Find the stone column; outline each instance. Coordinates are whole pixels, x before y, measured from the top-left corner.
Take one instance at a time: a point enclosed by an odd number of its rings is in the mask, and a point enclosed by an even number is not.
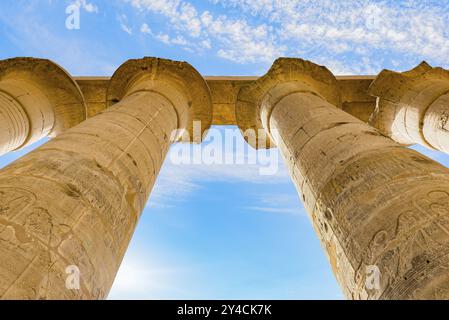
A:
[[[382,132],[403,145],[419,144],[434,149],[449,153],[449,124],[447,124],[449,117],[449,71],[439,68],[433,68],[424,62],[415,68],[407,72],[399,73],[387,70],[382,71],[369,88],[369,93],[377,98],[377,107],[371,118],[370,123]]]
[[[29,145],[44,137],[49,136],[53,137],[69,128],[73,127],[86,119],[86,108],[83,96],[77,84],[65,70],[49,60],[29,58],[15,58],[0,61],[0,156],[11,151],[19,149]]]
[[[153,58],[126,61],[114,74],[108,92],[110,107],[98,115],[59,135],[51,141],[0,171],[0,298],[7,299],[91,299],[107,297],[140,215],[146,203],[171,142],[179,139],[182,132],[175,129],[190,129],[194,120],[200,120],[206,129],[211,123],[211,99],[207,85],[203,79],[189,64]],[[67,289],[75,287],[79,270],[79,290]]]
[[[449,169],[410,149],[403,147],[382,135],[375,129],[339,109],[340,105],[339,91],[335,77],[325,68],[304,60],[283,58],[276,61],[268,74],[241,90],[238,97],[236,116],[241,130],[250,137],[248,129],[262,129],[269,134],[267,138],[271,146],[278,147],[289,169],[291,176],[325,250],[337,279],[349,299],[424,299],[449,298]],[[247,139],[256,147],[264,146],[250,141],[266,142],[259,131],[257,139]],[[377,269],[381,274],[377,279]]]

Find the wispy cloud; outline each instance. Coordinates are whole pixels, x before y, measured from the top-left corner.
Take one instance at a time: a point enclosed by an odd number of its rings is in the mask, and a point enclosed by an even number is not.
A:
[[[130,35],[132,35],[133,32],[131,27],[130,27],[128,22],[128,18],[126,15],[122,14],[117,17],[117,19],[119,22],[121,30]]]
[[[407,57],[411,65],[422,59],[429,59],[435,63],[448,66],[447,57],[449,53],[449,5],[449,1],[412,1],[408,0],[392,1],[349,0],[345,1],[321,0],[314,1],[296,0],[283,1],[269,0],[252,1],[248,0],[210,0],[212,7],[206,10],[200,10],[187,0],[124,0],[140,12],[160,15],[166,18],[175,38],[180,34],[196,49],[213,49],[217,57],[240,63],[272,62],[274,58],[284,55],[300,56],[323,61],[334,60],[340,63],[331,63],[330,67],[335,74],[350,73],[378,73],[387,62],[393,64],[393,60]],[[168,39],[174,37],[166,33],[163,38],[167,44],[175,44]],[[218,5],[226,9],[226,14],[214,12]],[[390,53],[387,57],[384,52]]]
[[[198,45],[194,48],[197,50],[213,48],[212,43],[218,48],[216,52],[217,56],[242,63],[248,62],[271,61],[278,56],[284,54],[286,47],[275,43],[274,39],[270,39],[269,33],[270,29],[267,25],[252,26],[244,19],[237,19],[231,18],[225,15],[215,15],[209,11],[200,12],[190,3],[186,1],[170,0],[123,0],[130,3],[133,7],[142,12],[149,12],[162,15],[167,18],[175,33],[179,33],[173,39],[180,39],[179,32],[190,38]],[[171,44],[185,45],[185,41],[176,41],[170,40],[170,35],[162,35],[164,42]],[[150,29],[144,28],[145,32]]]
[[[299,208],[279,207],[271,207],[253,206],[249,206],[251,207],[246,207],[243,209],[256,211],[260,212],[275,213],[296,214],[301,214],[301,210]]]
[[[85,10],[86,12],[91,13],[98,13],[99,11],[99,10],[98,6],[93,3],[89,2],[86,0],[76,0],[71,2],[71,4],[73,4]]]
[[[301,203],[299,197],[295,193],[291,193],[285,194],[274,189],[273,188],[273,192],[267,193],[261,193],[254,195],[255,204],[248,206],[242,209],[260,212],[272,213],[279,214],[284,214],[301,215],[306,216],[305,211]]]
[[[248,161],[248,156],[244,151],[236,152],[236,150],[223,150],[222,159],[242,159],[242,162],[226,163],[219,163],[205,164],[198,153],[192,151],[192,163],[188,164],[179,164],[175,163],[171,160],[177,150],[172,148],[159,175],[150,199],[148,205],[151,207],[164,207],[171,206],[174,201],[184,201],[193,193],[201,190],[204,183],[208,182],[245,183],[260,185],[265,184],[274,185],[279,184],[290,183],[289,175],[285,167],[282,163],[280,157],[272,157],[276,163],[270,163],[270,165],[278,169],[273,175],[261,175],[261,168],[267,165],[258,161],[254,163]],[[176,147],[193,150],[200,146],[195,146],[182,144]],[[278,150],[274,149],[268,152],[278,152]],[[268,151],[261,150],[260,153]]]

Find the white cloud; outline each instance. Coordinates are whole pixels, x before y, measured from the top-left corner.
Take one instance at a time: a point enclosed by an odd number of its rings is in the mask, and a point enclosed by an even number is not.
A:
[[[221,48],[217,52],[218,56],[223,58],[242,63],[253,62],[271,62],[276,58],[285,54],[287,46],[276,44],[275,39],[270,35],[272,31],[270,27],[264,24],[256,26],[252,26],[246,21],[242,19],[234,20],[223,15],[213,19],[208,13],[206,29],[209,35],[220,43]]]
[[[171,44],[185,46],[189,45],[189,44],[185,38],[179,35],[178,35],[174,38],[169,38],[171,37],[167,34],[161,33],[158,34],[153,36],[157,39],[162,42],[166,44]]]
[[[247,207],[244,209],[251,210],[260,212],[275,213],[294,214],[294,215],[299,214],[301,214],[301,210],[299,205],[295,208],[285,207],[274,207],[266,206],[268,207],[256,206],[249,206],[251,207]]]
[[[141,26],[140,31],[143,33],[148,34],[152,34],[152,31],[148,25],[149,24],[143,23]]]
[[[186,1],[162,0],[125,0],[138,10],[160,14],[166,17],[177,32],[184,32],[186,36],[195,40],[198,44],[196,49],[210,49],[214,46],[220,47],[217,51],[217,55],[223,58],[242,63],[263,61],[268,62],[285,53],[286,47],[283,45],[277,45],[274,40],[270,38],[269,33],[271,31],[269,26],[263,25],[252,26],[245,19],[232,19],[225,15],[221,15],[215,16],[208,11],[200,13],[192,4]],[[168,34],[161,34],[158,39],[165,43],[185,46],[187,41],[173,41]]]
[[[149,205],[155,207],[164,207],[171,206],[174,201],[183,201],[194,192],[200,192],[204,183],[209,182],[246,183],[259,185],[264,184],[274,185],[279,184],[291,183],[290,177],[278,154],[278,149],[264,150],[258,150],[254,159],[249,155],[248,150],[252,150],[246,143],[242,143],[244,149],[242,150],[238,147],[227,147],[222,145],[223,141],[212,140],[205,141],[202,145],[178,144],[172,147],[165,161],[151,195]],[[222,150],[220,157],[224,161],[210,162],[205,163],[203,154],[194,150],[204,150],[205,145],[213,145]],[[190,160],[190,164],[179,164],[178,152],[191,155]],[[261,168],[272,168],[272,175],[261,175]],[[243,142],[243,138],[239,136],[240,142]],[[223,133],[223,127],[219,132]],[[211,135],[206,139],[210,139]]]
[[[132,35],[132,29],[128,24],[128,19],[126,15],[121,15],[116,19],[119,21],[120,27],[124,32],[130,34],[128,35]]]
[[[172,17],[176,16],[178,8],[180,1],[178,0],[125,0],[126,2],[130,2],[132,6],[137,8],[141,10],[150,10],[157,13],[162,14],[168,17]]]
[[[260,166],[248,164],[213,164],[209,165],[203,164],[174,164],[170,162],[170,156],[168,156],[160,173],[149,202],[149,206],[160,207],[170,206],[175,201],[183,201],[194,192],[200,191],[204,182],[220,182],[237,183],[242,182],[252,184],[268,184],[273,185],[277,184],[290,183],[290,177],[284,166],[281,163],[279,170],[275,175],[269,176],[264,176],[259,173]]]
[[[279,214],[284,214],[301,215],[306,216],[304,208],[297,194],[293,193],[283,194],[285,193],[277,192],[273,187],[273,192],[267,193],[260,193],[255,195],[254,198],[257,202],[250,206],[245,207],[244,209],[249,210],[260,212],[272,213]]]
[[[327,51],[327,56],[334,56],[345,52],[350,53],[356,53],[368,55],[370,50],[390,50],[399,54],[408,55],[415,55],[447,64],[447,57],[449,53],[449,33],[447,27],[449,20],[449,1],[436,2],[426,1],[387,1],[376,2],[367,0],[355,1],[335,1],[331,0],[303,1],[286,1],[264,0],[260,1],[238,0],[212,0],[211,3],[220,4],[227,8],[235,8],[255,16],[268,18],[277,29],[278,43],[290,42],[300,47],[307,47],[309,52],[316,50]]]
[[[210,39],[206,39],[206,40],[201,41],[201,45],[203,48],[210,49],[212,48],[212,45]]]
[[[171,43],[177,45],[188,45],[188,44],[187,40],[183,37],[179,35],[177,36],[173,39],[171,39]]]
[[[156,35],[156,38],[160,41],[166,44],[170,44],[170,39],[168,34],[160,34]]]
[[[302,56],[309,59],[322,56],[328,59],[339,60],[342,65],[335,70],[355,70],[359,73],[380,72],[379,68],[384,62],[386,50],[396,55],[392,59],[408,57],[411,64],[423,59],[427,59],[444,66],[448,66],[447,57],[449,53],[449,1],[415,1],[404,0],[396,1],[373,1],[369,0],[351,1],[317,0],[318,1],[294,0],[279,1],[275,0],[209,0],[211,4],[223,6],[227,10],[226,14],[212,13],[211,9],[200,11],[191,2],[184,0],[123,0],[130,3],[136,9],[165,16],[174,30],[181,33],[199,48],[208,49],[214,48],[217,56],[240,63],[269,62],[281,55]],[[367,58],[372,62],[366,66]]]
[[[195,7],[188,2],[176,0],[124,0],[127,2],[131,3],[132,6],[142,11],[150,11],[164,16],[168,18],[171,24],[179,29],[188,31],[192,37],[198,37],[201,32],[201,23],[198,17],[198,13]]]
[[[140,29],[141,33],[150,35],[154,37],[156,39],[168,45],[177,45],[184,46],[184,49],[188,49],[188,46],[191,44],[181,35],[176,35],[178,36],[172,38],[169,34],[162,33],[154,34],[152,30],[147,23],[143,23]]]
[[[98,13],[99,11],[98,6],[97,6],[92,3],[87,2],[87,0],[77,0],[71,3],[83,9],[87,12],[92,13]]]

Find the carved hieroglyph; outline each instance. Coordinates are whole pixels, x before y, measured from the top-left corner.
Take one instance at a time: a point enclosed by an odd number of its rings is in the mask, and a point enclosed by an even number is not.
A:
[[[177,139],[182,132],[172,135],[175,129],[190,129],[194,120],[200,120],[206,130],[211,121],[211,99],[209,90],[204,80],[189,64],[152,58],[130,60],[118,69],[111,80],[108,92],[108,101],[111,106],[98,115],[59,135],[51,141],[0,171],[0,297],[4,299],[89,299],[106,297],[113,281],[140,215],[144,207],[171,142]],[[72,265],[79,269],[80,290],[71,290],[66,287],[67,272]]]
[[[277,60],[267,75],[240,91],[236,109],[236,118],[243,133],[249,128],[264,129],[269,133],[268,140],[272,146],[277,145],[285,159],[294,183],[309,214],[318,235],[326,251],[336,277],[348,298],[357,299],[424,299],[449,298],[449,169],[414,151],[401,146],[366,124],[341,110],[339,92],[335,77],[325,68],[304,60],[283,58]],[[366,286],[367,271],[374,266],[380,270],[380,285],[378,289]]]
[[[62,132],[80,123],[86,119],[86,108],[82,94],[77,84],[65,70],[49,60],[30,58],[13,58],[15,59],[0,60],[0,155],[26,146],[44,137],[49,136],[53,137]]]
[[[420,144],[430,148],[449,153],[449,71],[439,68],[433,68],[424,62],[415,68],[407,72],[399,73],[387,70],[382,71],[369,88],[369,93],[378,98],[377,106],[369,123],[401,144]]]

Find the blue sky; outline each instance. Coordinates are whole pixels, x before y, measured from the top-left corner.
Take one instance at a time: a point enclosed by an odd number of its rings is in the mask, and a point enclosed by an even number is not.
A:
[[[381,69],[408,70],[424,60],[435,66],[449,67],[449,1],[391,1],[219,0],[198,1],[166,0],[2,0],[0,4],[0,59],[19,56],[29,56],[49,58],[63,66],[73,75],[111,75],[126,59],[147,56],[155,56],[188,61],[204,75],[263,75],[277,56],[298,56],[327,66],[336,74],[377,74]],[[177,165],[166,161],[138,226],[109,298],[168,299],[280,299],[336,299],[343,298],[315,234],[280,158],[279,171],[275,176],[261,176],[257,165]],[[80,29],[70,30],[66,28],[66,7],[72,3],[80,8]],[[448,166],[449,156],[417,147],[420,151]],[[0,157],[0,166],[5,166],[29,149]]]

